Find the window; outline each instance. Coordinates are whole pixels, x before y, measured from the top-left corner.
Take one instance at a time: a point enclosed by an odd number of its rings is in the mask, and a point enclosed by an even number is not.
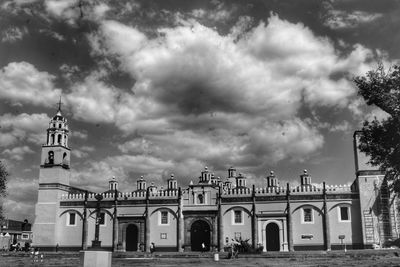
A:
[[[301,222],[306,223],[313,223],[313,213],[312,208],[303,208],[303,221]]]
[[[243,217],[243,211],[239,209],[237,210],[232,210],[232,225],[242,225],[244,224]]]
[[[48,164],[54,164],[54,152],[53,151],[49,151],[48,154]]]
[[[29,234],[22,234],[21,239],[24,240],[28,240],[29,238]]]
[[[71,212],[69,213],[68,214],[67,221],[67,225],[70,226],[75,226],[76,224],[76,213]]]
[[[345,206],[341,206],[340,208],[339,206],[339,221],[344,222],[349,222],[350,220],[350,218],[349,207]]]
[[[234,213],[234,220],[235,224],[241,224],[242,222],[242,211],[238,210],[235,210]]]
[[[204,195],[202,194],[198,194],[197,199],[197,204],[204,204]]]
[[[105,217],[105,213],[100,213],[99,221],[99,225],[104,226],[106,225]]]
[[[160,219],[161,224],[166,225],[168,225],[168,211],[162,211],[160,212],[161,216],[161,221]]]
[[[161,233],[160,235],[160,239],[167,239],[167,233]]]

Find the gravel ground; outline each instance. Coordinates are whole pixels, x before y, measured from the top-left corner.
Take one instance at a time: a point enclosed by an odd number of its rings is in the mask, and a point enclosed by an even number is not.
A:
[[[297,266],[301,267],[328,266],[361,266],[365,267],[372,266],[400,266],[400,261],[399,252],[395,251],[386,253],[364,253],[359,254],[355,253],[336,253],[328,255],[314,254],[312,252],[305,254],[291,255],[287,257],[277,256],[279,257],[251,257],[251,255],[241,256],[237,259],[226,259],[222,258],[218,261],[214,261],[212,254],[197,257],[177,258],[172,256],[164,257],[160,254],[154,258],[133,257],[123,258],[113,258],[112,263],[112,267],[129,266],[166,266],[175,267],[179,266],[202,267],[227,266],[255,267],[266,266]],[[26,254],[3,254],[0,254],[0,266],[49,266],[72,267],[81,266],[79,254],[75,253],[67,254],[69,253],[57,254],[54,253],[44,254],[43,259],[33,259]]]

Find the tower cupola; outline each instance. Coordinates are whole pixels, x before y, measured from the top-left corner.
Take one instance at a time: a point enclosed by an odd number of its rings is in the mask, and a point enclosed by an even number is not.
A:
[[[267,176],[267,187],[277,187],[278,185],[278,180],[275,175],[274,172],[275,171],[271,171],[269,176]]]
[[[246,177],[244,176],[240,173],[239,174],[236,178],[236,187],[238,188],[242,187],[246,187]]]
[[[174,174],[171,174],[170,178],[167,180],[168,186],[168,190],[178,189],[177,188],[177,181],[174,176]]]
[[[109,189],[110,191],[114,191],[118,190],[118,181],[117,183],[116,178],[114,175],[109,181]]]
[[[201,172],[200,180],[199,183],[206,184],[210,183],[211,181],[211,173],[208,171],[208,167],[206,166],[204,170],[204,171]]]
[[[232,189],[232,182],[227,178],[225,182],[224,183],[224,189]]]
[[[310,186],[311,184],[311,177],[308,173],[307,170],[304,170],[302,175],[300,175],[301,181],[301,186]]]
[[[228,178],[235,178],[236,176],[236,170],[235,168],[231,166],[228,170]]]
[[[145,191],[146,189],[146,182],[143,177],[142,175],[139,180],[137,182],[137,191]]]
[[[62,146],[67,148],[69,147],[68,140],[69,129],[68,128],[67,119],[63,117],[61,110],[61,100],[60,100],[57,112],[55,116],[50,120],[48,129],[47,130],[47,145],[50,146]]]

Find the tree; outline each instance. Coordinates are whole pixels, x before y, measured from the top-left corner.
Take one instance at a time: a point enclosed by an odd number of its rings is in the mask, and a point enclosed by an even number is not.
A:
[[[3,218],[3,211],[2,198],[6,196],[7,176],[9,175],[4,165],[0,160],[0,220],[4,219]]]
[[[369,163],[375,166],[379,166],[381,170],[386,170],[386,178],[393,181],[393,189],[400,194],[400,100],[400,65],[396,65],[386,71],[382,63],[380,63],[377,69],[369,72],[364,76],[355,77],[354,81],[358,89],[358,94],[362,96],[368,105],[374,105],[387,113],[388,117],[382,120],[375,119],[371,121],[365,121],[363,125],[359,148],[363,152],[370,157]]]

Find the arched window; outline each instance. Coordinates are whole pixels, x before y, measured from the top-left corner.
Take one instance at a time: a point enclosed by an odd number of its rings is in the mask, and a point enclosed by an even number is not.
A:
[[[61,124],[59,124],[59,128],[61,128]]]
[[[198,194],[197,199],[197,203],[200,204],[204,204],[204,198],[203,194]]]
[[[58,144],[61,144],[61,141],[62,137],[60,133],[58,136],[58,141],[57,139]]]
[[[55,141],[55,138],[54,134],[51,134],[51,144],[53,145]]]
[[[53,151],[49,151],[48,154],[48,164],[54,164],[54,152]]]

